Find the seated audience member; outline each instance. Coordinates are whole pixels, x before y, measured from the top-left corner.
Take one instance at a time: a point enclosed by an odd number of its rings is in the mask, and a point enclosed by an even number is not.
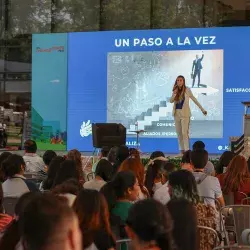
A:
[[[61,163],[65,160],[65,158],[61,156],[58,156],[54,157],[48,166],[48,170],[46,179],[41,183],[41,189],[44,190],[50,190],[52,187],[58,171],[59,171],[60,167],[61,167]]]
[[[161,177],[162,186],[155,191],[153,197],[156,201],[157,200],[163,204],[167,204],[170,199],[168,186],[168,182],[169,176],[172,172],[176,170],[176,166],[172,163],[168,162],[165,162],[161,169]]]
[[[111,229],[117,239],[126,239],[127,237],[127,235],[125,231],[125,225],[122,221],[120,217],[112,213],[112,209],[115,207],[117,200],[116,193],[113,187],[113,183],[112,182],[108,182],[101,188],[100,193],[102,193],[104,196],[107,202],[109,211],[110,213],[110,223]]]
[[[205,151],[206,153],[207,158],[206,163],[204,170],[204,174],[205,173],[208,175],[215,176],[215,169],[213,164],[210,160],[209,162],[208,153],[209,152]],[[193,145],[193,151],[198,150],[205,150],[205,146],[204,142],[200,141],[196,141]]]
[[[70,160],[75,161],[76,164],[79,177],[79,180],[83,185],[84,181],[84,176],[83,167],[82,156],[80,152],[76,149],[72,149],[74,150],[70,150],[67,155],[67,159]]]
[[[118,172],[114,179],[112,181],[112,186],[116,195],[116,201],[111,213],[120,217],[123,222],[125,222],[127,218],[129,209],[132,205],[132,202],[136,201],[138,198],[140,188],[137,180],[136,177],[133,172],[129,171],[120,171],[122,172]]]
[[[55,152],[52,150],[48,150],[44,153],[43,157],[43,161],[45,165],[45,169],[47,173],[48,167],[50,163],[53,159],[53,158],[57,156]]]
[[[111,148],[108,154],[107,159],[112,165],[114,165],[116,161],[118,152],[118,148],[119,147],[115,146]]]
[[[45,169],[45,165],[42,158],[36,154],[37,150],[37,145],[35,141],[31,140],[27,140],[26,142],[25,140],[24,147],[25,153],[23,157],[26,167],[26,172],[32,172],[36,173],[37,178],[39,178],[44,179],[46,175]]]
[[[196,210],[198,225],[210,227],[214,229],[218,229],[219,225],[218,214],[214,206],[204,204],[200,198],[198,193],[196,181],[193,175],[190,171],[186,170],[178,170],[170,174],[169,179],[169,192],[172,200],[185,199],[192,203]],[[211,233],[207,232],[206,235],[200,235],[200,248],[198,248],[202,250],[209,249],[213,248],[214,241]],[[209,242],[209,248],[204,247],[204,242]],[[212,239],[208,240],[209,236]]]
[[[223,173],[226,172],[226,169],[230,162],[233,158],[236,155],[233,152],[229,151],[225,151],[221,156],[218,163],[216,167],[216,174],[218,175]]]
[[[38,189],[34,183],[26,179],[23,175],[25,171],[25,163],[22,157],[18,155],[14,154],[13,154],[7,158],[2,164],[5,171],[5,175],[7,179],[2,185],[3,189],[4,197],[19,197],[23,194],[30,191],[38,191]]]
[[[6,179],[4,173],[4,171],[2,167],[2,162],[6,160],[11,154],[10,152],[3,152],[2,154],[1,152],[0,159],[0,182],[3,183]]]
[[[192,172],[193,171],[193,167],[191,163],[191,150],[186,150],[188,151],[185,151],[182,157],[181,164],[181,168]]]
[[[98,162],[102,159],[108,160],[108,156],[110,149],[109,147],[106,146],[102,147],[102,148],[100,152],[99,159],[98,158],[97,162],[94,163],[92,167],[92,172],[95,173]]]
[[[102,194],[95,190],[82,190],[78,195],[74,203],[73,208],[76,213],[78,217],[80,230],[81,230],[83,242],[82,241],[83,249],[87,249],[92,250],[90,249],[108,250],[115,249],[115,240],[113,235],[111,231],[109,220],[109,212],[106,200]]]
[[[2,185],[0,182],[0,232],[12,221],[12,217],[6,214],[4,214],[3,199],[3,192]],[[1,247],[0,249],[2,249]]]
[[[75,161],[71,160],[64,160],[60,165],[60,167],[57,173],[52,187],[54,188],[55,187],[70,179],[74,179],[79,183],[81,183],[80,180],[78,168]]]
[[[133,205],[129,211],[128,217],[126,221],[126,230],[129,237],[133,242],[134,248],[132,249],[139,250],[147,249],[150,250],[167,250],[174,249],[172,245],[173,241],[171,236],[171,232],[173,227],[172,221],[167,209],[160,203],[152,199],[148,199],[137,202]]]
[[[64,202],[59,198],[52,194],[48,193],[44,194],[39,194],[30,201],[26,206],[23,213],[20,217],[20,224],[19,229],[22,236],[22,240],[26,250],[34,249],[38,250],[43,249],[56,250],[60,249],[75,250],[82,250],[82,242],[81,233],[79,229],[79,225],[77,217],[71,208]]]
[[[115,153],[116,158],[114,163],[113,166],[113,176],[115,175],[120,167],[120,166],[124,160],[128,158],[129,156],[129,148],[126,146],[118,146],[120,147],[115,147],[116,151],[116,155]]]
[[[188,201],[185,199],[172,199],[169,203],[168,201],[167,207],[173,220],[173,231],[172,236],[173,234],[174,241],[177,246],[178,250],[198,250],[197,225],[197,216],[195,208],[192,203]]]
[[[242,192],[248,194],[246,195],[250,194],[250,176],[246,159],[242,156],[240,155],[236,155],[231,161],[229,164],[225,173],[218,176],[222,189],[223,193],[227,196],[230,192],[234,193],[234,204],[241,204],[241,200],[246,197],[244,197],[239,193],[237,193],[237,191]]]
[[[56,187],[51,190],[53,194],[65,197],[67,199],[68,203],[68,204],[71,208],[78,194],[82,189],[82,185],[74,179],[70,179],[56,186]]]
[[[6,227],[4,231],[2,231],[2,235],[0,241],[0,249],[3,250],[21,250],[23,249],[21,240],[21,236],[19,230],[19,220],[23,213],[25,208],[31,199],[37,195],[37,193],[28,192],[30,193],[26,193],[19,198],[16,205],[15,206],[15,213],[14,218],[10,224]]]
[[[83,187],[86,189],[91,189],[99,191],[102,187],[104,185],[111,180],[112,175],[113,171],[113,167],[111,163],[108,161],[104,159],[101,159],[98,163],[96,167],[95,179],[94,177],[94,179],[84,183]]]
[[[138,158],[130,157],[123,161],[118,171],[132,171],[135,175],[138,181],[139,187],[140,187],[139,192],[139,196],[138,198],[139,200],[144,199],[149,197],[149,194],[147,189],[144,185],[145,173],[145,169],[143,165],[139,159]]]
[[[145,186],[147,189],[150,195],[151,198],[157,190],[158,189],[162,186],[162,175],[161,170],[166,163],[166,161],[158,160],[152,160],[148,166],[147,168],[145,182]]]
[[[207,154],[205,150],[195,150],[197,151],[192,151],[191,156],[191,162],[194,168],[194,170],[193,174],[195,178],[197,185],[198,191],[200,196],[204,197],[208,197],[210,198],[205,198],[205,202],[215,207],[215,203],[213,199],[217,199],[222,207],[223,206],[225,205],[224,200],[219,181],[216,177],[212,176],[210,176],[204,173],[204,169],[206,164]]]

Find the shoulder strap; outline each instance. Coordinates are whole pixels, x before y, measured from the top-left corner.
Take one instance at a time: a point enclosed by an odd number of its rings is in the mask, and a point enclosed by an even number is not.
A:
[[[206,178],[208,175],[206,174],[205,173],[202,177],[197,180],[196,181],[197,184],[201,184]]]

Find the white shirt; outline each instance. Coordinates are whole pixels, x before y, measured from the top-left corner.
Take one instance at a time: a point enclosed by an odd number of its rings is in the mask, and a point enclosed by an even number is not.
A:
[[[4,196],[5,197],[19,197],[23,195],[25,193],[30,192],[30,190],[26,184],[24,180],[26,178],[21,175],[15,175],[14,178],[10,178],[5,181],[2,185]]]
[[[220,184],[218,178],[216,177],[211,176],[207,175],[205,179],[204,178],[206,174],[202,172],[193,172],[193,174],[195,178],[196,181],[204,179],[203,180],[200,184],[197,184],[197,188],[198,190],[199,196],[213,198],[211,199],[204,199],[205,203],[205,204],[214,206],[215,208],[215,203],[214,199],[216,199],[222,197],[222,192]]]
[[[36,154],[34,153],[25,153],[25,155],[23,157],[24,160],[26,165],[26,172],[34,172],[45,171],[45,165],[42,158]]]
[[[94,179],[92,180],[91,180],[87,182],[85,182],[83,186],[85,189],[89,189],[93,190],[100,191],[100,189],[107,183],[103,180],[98,180]]]
[[[165,205],[170,201],[170,197],[168,187],[168,182],[166,183],[156,190],[153,196],[154,199],[160,202],[164,205]]]

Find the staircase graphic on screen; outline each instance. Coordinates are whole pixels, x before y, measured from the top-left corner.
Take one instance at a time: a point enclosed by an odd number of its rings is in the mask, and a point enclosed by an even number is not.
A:
[[[170,97],[166,99],[168,100],[160,101],[160,103],[155,105],[151,108],[147,109],[147,111],[143,112],[139,115],[135,117],[134,122],[132,125],[131,123],[128,130],[128,134],[133,133],[129,131],[141,130],[145,130],[147,132],[155,132],[155,131],[159,132],[163,131],[168,132],[175,132],[174,122],[173,119],[172,114],[173,106],[174,105],[169,102]],[[159,124],[167,124],[170,126],[159,126]],[[136,122],[138,125],[137,127],[135,124]]]

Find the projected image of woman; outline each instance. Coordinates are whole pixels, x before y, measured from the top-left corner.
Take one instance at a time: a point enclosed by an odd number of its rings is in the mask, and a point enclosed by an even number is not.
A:
[[[190,108],[189,101],[190,97],[194,103],[198,106],[204,115],[207,115],[207,113],[201,105],[193,95],[191,91],[185,84],[185,78],[182,76],[178,76],[174,84],[172,97],[171,97],[169,102],[174,103],[173,110],[173,114],[175,122],[176,132],[177,133],[180,152],[183,153],[188,150],[189,150],[189,130],[191,113]]]

